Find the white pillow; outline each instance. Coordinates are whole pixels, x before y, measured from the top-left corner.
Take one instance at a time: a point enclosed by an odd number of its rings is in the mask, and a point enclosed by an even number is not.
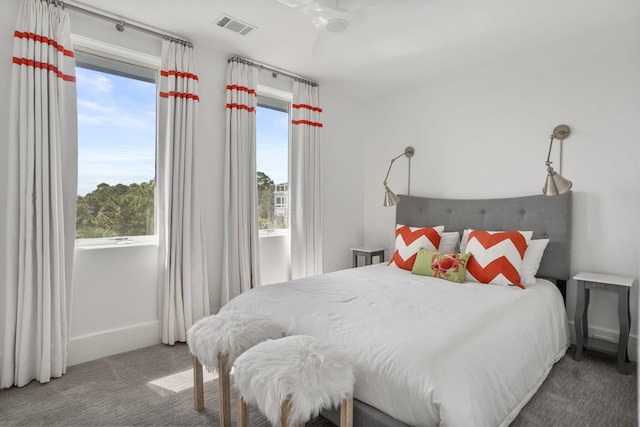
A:
[[[470,229],[464,229],[462,235],[460,243],[459,253],[466,253],[466,247],[468,240],[468,236]]]
[[[549,242],[549,239],[536,239],[530,241],[526,251],[521,269],[521,279],[523,284],[527,286],[535,284],[536,280],[535,276],[537,272],[546,247]]]
[[[439,245],[438,252],[445,253],[458,253],[458,250],[460,235],[458,232],[442,232],[441,236],[441,240]]]

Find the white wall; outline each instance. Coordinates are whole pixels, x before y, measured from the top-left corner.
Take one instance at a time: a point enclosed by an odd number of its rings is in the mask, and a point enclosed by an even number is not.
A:
[[[156,245],[134,247],[121,247],[104,249],[76,250],[73,292],[69,362],[73,364],[160,342],[156,286]],[[340,95],[340,87],[321,86],[321,97],[324,110],[324,136],[322,159],[325,170],[323,180],[324,214],[324,271],[350,267],[349,248],[363,242],[363,196],[362,192],[363,162],[361,157],[360,118],[359,109]],[[211,308],[216,313],[220,306],[220,283],[222,251],[222,195],[225,118],[225,91],[227,58],[232,55],[212,39],[194,40],[200,79],[200,123],[196,153],[196,169],[205,223]],[[70,11],[72,29],[74,33],[145,53],[159,55],[161,40],[130,29],[120,34],[111,24]],[[0,75],[10,76],[13,32],[17,16],[17,0],[4,3],[0,23]],[[6,102],[0,103],[0,134],[7,135],[9,77],[0,81],[0,94]],[[4,161],[6,144],[0,144],[0,200],[5,200],[6,181]],[[5,210],[0,208],[0,225],[5,223]],[[0,229],[0,241],[4,241],[4,225]],[[4,256],[4,245],[0,245],[0,256]]]
[[[278,230],[271,234],[267,234],[259,236],[260,278],[260,285],[272,284],[290,280],[291,276],[291,252],[290,235],[289,230]]]
[[[573,133],[564,143],[563,175],[574,182],[574,210],[572,272],[591,271],[631,276],[636,278],[631,294],[632,316],[632,338],[630,342],[632,357],[636,359],[638,307],[640,188],[640,143],[640,79],[640,36],[636,22],[629,22],[552,45],[542,46],[426,82],[416,82],[413,90],[371,103],[367,109],[365,180],[365,233],[367,243],[391,248],[395,209],[381,208],[382,190],[380,182],[391,158],[401,152],[406,145],[414,145],[416,153],[412,160],[412,195],[459,198],[510,197],[540,193],[545,176],[544,162],[552,129],[563,122],[571,127]],[[615,339],[618,329],[616,299],[613,294],[593,292],[589,314],[592,334]],[[406,193],[406,162],[404,158],[395,163],[389,182],[395,192]],[[568,283],[568,315],[573,324],[575,301],[575,280]],[[558,168],[556,142],[552,159]]]
[[[325,85],[321,87],[321,103],[323,107],[323,121],[324,125],[322,159],[323,184],[323,271],[328,272],[351,267],[351,253],[350,248],[360,245],[364,242],[364,225],[362,220],[364,215],[363,170],[365,162],[364,152],[369,149],[362,132],[365,122],[361,110],[362,106],[343,97],[339,86]]]
[[[70,365],[159,343],[160,328],[157,299],[157,245],[136,246],[128,245],[105,248],[77,248],[75,254],[74,278],[69,353],[68,363]]]

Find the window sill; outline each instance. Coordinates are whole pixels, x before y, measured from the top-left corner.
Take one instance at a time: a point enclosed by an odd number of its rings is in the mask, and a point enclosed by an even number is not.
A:
[[[76,240],[75,250],[86,250],[107,249],[136,247],[147,246],[158,246],[158,240],[157,236],[142,236],[144,237],[131,238],[126,240],[104,239],[88,239]]]
[[[269,230],[261,229],[263,230],[259,230],[259,238],[281,237],[288,236],[290,235],[290,230],[288,229],[267,229]]]

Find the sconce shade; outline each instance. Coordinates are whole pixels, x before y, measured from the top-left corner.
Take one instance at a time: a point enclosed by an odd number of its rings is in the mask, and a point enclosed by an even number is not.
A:
[[[383,206],[386,207],[390,207],[394,206],[399,203],[400,199],[395,193],[393,193],[385,184],[385,191],[384,202]]]
[[[552,163],[550,160],[553,143],[555,138],[563,142],[571,133],[571,129],[566,125],[559,125],[554,128],[552,135],[550,136],[550,140],[547,158],[545,165],[546,165],[548,174],[542,191],[545,196],[554,196],[566,193],[572,188],[572,182],[566,179],[559,174],[555,172],[551,165]]]
[[[570,190],[572,186],[572,182],[566,179],[560,175],[555,172],[552,168],[549,168],[548,174],[543,190],[543,194],[549,196],[554,196],[566,193]]]

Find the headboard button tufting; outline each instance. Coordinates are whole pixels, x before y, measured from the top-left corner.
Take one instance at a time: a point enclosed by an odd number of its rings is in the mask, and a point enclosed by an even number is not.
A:
[[[521,210],[521,215],[525,215],[526,213],[526,211],[525,210]]]

